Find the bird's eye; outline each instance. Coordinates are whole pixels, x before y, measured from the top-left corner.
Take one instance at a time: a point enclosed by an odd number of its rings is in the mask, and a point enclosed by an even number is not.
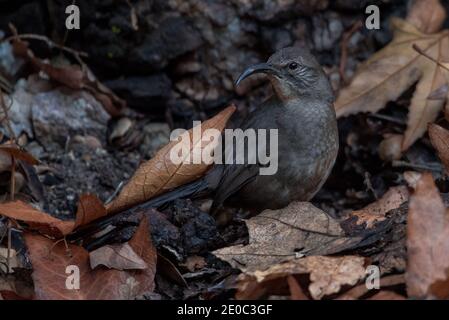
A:
[[[295,62],[290,62],[288,66],[290,70],[296,70],[298,68],[298,64]]]

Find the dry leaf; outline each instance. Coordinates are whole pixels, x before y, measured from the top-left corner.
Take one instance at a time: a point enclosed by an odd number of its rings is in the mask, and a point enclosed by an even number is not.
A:
[[[372,228],[374,224],[380,221],[385,220],[385,214],[391,210],[398,208],[401,204],[408,200],[409,196],[409,192],[407,187],[403,186],[398,186],[394,187],[391,187],[381,198],[365,207],[362,209],[354,211],[349,215],[353,216],[358,218],[356,222],[358,225],[362,224],[366,224],[366,228]]]
[[[431,291],[431,286],[437,282],[448,281],[449,258],[449,216],[430,173],[424,173],[416,185],[416,188],[410,199],[407,227],[407,243],[408,261],[406,275],[406,281],[408,296],[413,297],[422,298],[435,296],[439,293]]]
[[[137,269],[141,270],[147,268],[145,261],[136,254],[132,249],[128,243],[112,245],[106,245],[95,250],[89,253],[90,261],[90,265],[93,270],[98,266],[101,265],[111,269],[122,270]]]
[[[325,255],[335,253],[345,249],[359,238],[346,238],[338,222],[330,217],[324,212],[307,202],[294,202],[285,208],[278,210],[266,210],[254,217],[245,221],[249,232],[249,244],[232,246],[220,249],[213,252],[217,257],[230,263],[234,268],[238,268],[244,271],[263,270],[274,264],[294,259],[305,254]]]
[[[440,126],[436,124],[430,124],[428,128],[429,136],[432,144],[437,151],[440,158],[444,166],[446,174],[449,174],[449,131]]]
[[[307,296],[304,293],[301,287],[295,277],[291,275],[290,274],[287,278],[287,282],[289,287],[290,293],[291,295],[290,296],[291,300],[308,300]]]
[[[75,224],[74,228],[87,224],[101,217],[107,215],[106,209],[103,204],[101,200],[95,195],[91,194],[84,194],[80,196],[77,210]]]
[[[90,194],[83,194],[80,198],[75,221],[71,220],[61,220],[36,209],[30,205],[19,200],[12,202],[0,203],[0,214],[16,220],[25,222],[32,230],[36,230],[43,234],[44,234],[54,237],[61,237],[70,233],[76,228],[103,216],[106,215],[106,210],[102,203],[97,196]]]
[[[385,290],[386,291],[381,291],[376,294],[369,299],[370,300],[406,300],[406,298],[394,292]]]
[[[31,165],[36,165],[40,162],[36,159],[29,153],[26,150],[19,146],[15,144],[11,144],[7,143],[9,144],[4,144],[0,145],[0,153],[5,153],[10,155],[11,156],[15,156],[13,157],[17,160],[21,160]]]
[[[445,8],[441,5],[440,0],[414,0],[411,8],[407,16],[407,20],[418,28],[421,32],[426,33],[434,33],[439,31],[443,25],[446,17],[446,13]]]
[[[157,254],[148,234],[148,221],[144,218],[133,237],[128,243],[135,253],[144,260],[148,267],[144,270],[122,271],[112,269],[98,268],[92,271],[89,265],[89,253],[82,247],[70,244],[68,245],[69,251],[68,253],[63,243],[54,244],[53,241],[42,236],[25,233],[24,237],[30,256],[34,271],[32,275],[37,299],[92,300],[110,300],[133,299],[138,296],[154,290],[154,278],[156,267]],[[73,271],[67,272],[69,266],[79,267],[79,289],[69,289],[66,284],[71,284],[69,275],[73,275]]]
[[[449,39],[447,30],[440,33],[427,35],[421,32],[413,25],[405,21],[394,18],[392,22],[394,37],[391,43],[381,50],[360,66],[350,85],[341,91],[335,104],[337,115],[342,116],[360,112],[376,112],[385,106],[387,102],[395,100],[406,90],[418,81],[410,106],[407,127],[401,147],[402,151],[406,150],[419,138],[425,133],[428,123],[434,121],[444,104],[444,100],[428,100],[429,95],[447,82],[446,78],[448,71],[432,61],[415,51],[412,46],[417,45],[428,55],[442,63],[449,62]]]
[[[195,256],[190,256],[186,259],[185,263],[179,265],[186,267],[190,272],[192,272],[204,268],[206,265],[207,264],[205,259],[203,257],[194,255]]]
[[[170,152],[173,147],[182,142],[172,141],[157,152],[154,157],[140,166],[127,184],[123,188],[117,198],[107,206],[108,213],[118,212],[143,202],[155,196],[197,179],[203,175],[211,165],[207,164],[195,164],[183,163],[178,165],[173,163],[170,158]],[[221,131],[224,129],[227,122],[235,110],[235,106],[231,105],[212,118],[206,121],[200,125],[202,134],[208,129],[213,128]],[[199,146],[202,148],[218,145],[218,141],[206,142],[200,139],[204,137],[194,137],[193,132],[194,128],[185,133],[190,139],[190,152],[197,151]],[[195,142],[192,140],[198,138]]]
[[[18,200],[15,201],[4,203],[0,203],[0,214],[7,217],[24,222],[32,229],[51,236],[60,237],[69,233],[74,229],[74,221],[64,221],[53,217],[43,212],[36,209],[30,205]]]
[[[247,272],[239,276],[237,286],[238,291],[236,295],[236,299],[246,299],[249,297],[254,297],[254,290],[260,290],[264,286],[280,280],[291,275],[309,274],[310,279],[309,292],[314,299],[320,299],[325,296],[340,292],[341,286],[350,285],[354,285],[365,277],[365,260],[363,257],[351,256],[333,257],[317,256],[311,256],[274,265],[264,271]]]

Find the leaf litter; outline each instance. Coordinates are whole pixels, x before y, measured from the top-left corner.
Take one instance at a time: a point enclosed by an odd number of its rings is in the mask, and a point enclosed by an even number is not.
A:
[[[3,299],[33,298],[38,299],[112,299],[209,297],[215,298],[236,288],[234,297],[241,299],[288,297],[296,300],[319,299],[397,299],[412,298],[443,299],[449,296],[449,267],[444,259],[449,237],[447,223],[447,198],[439,192],[445,189],[446,177],[432,177],[413,162],[413,154],[429,154],[448,170],[447,125],[444,119],[435,122],[445,103],[447,112],[449,49],[448,30],[440,30],[447,16],[438,0],[414,1],[405,20],[392,19],[393,40],[359,67],[348,87],[341,89],[335,106],[340,116],[364,112],[376,113],[385,107],[393,117],[368,118],[361,115],[340,121],[344,137],[342,152],[348,161],[343,167],[337,163],[337,178],[349,173],[348,181],[355,182],[352,190],[342,185],[345,194],[336,201],[332,193],[324,193],[326,199],[316,204],[297,202],[279,210],[267,210],[252,218],[240,213],[228,226],[219,230],[210,216],[198,209],[202,204],[178,199],[167,208],[149,209],[138,205],[204,175],[209,165],[173,165],[167,156],[175,143],[166,144],[152,159],[142,163],[121,189],[116,190],[117,196],[107,205],[93,193],[80,194],[70,217],[63,217],[47,209],[45,202],[18,194],[18,199],[0,201],[0,231],[9,229],[3,226],[10,222],[24,239],[32,269],[33,294],[22,294],[12,276],[19,276],[23,261],[11,264],[7,277],[0,277],[0,294]],[[77,64],[38,59],[16,31],[11,39],[15,52],[49,80],[41,88],[56,83],[77,91],[86,90],[114,117],[128,111],[124,102],[99,82],[74,51]],[[20,147],[2,143],[0,147],[0,174],[14,174],[14,160],[25,162],[36,171],[42,170],[40,158]],[[77,231],[107,217],[136,208],[132,215],[118,220],[108,229],[74,240],[69,237]],[[389,103],[396,100],[393,109],[398,107],[403,93],[414,86],[405,131]],[[365,291],[366,267],[371,264],[380,266],[381,291],[373,293]],[[230,106],[202,125],[223,130],[236,107]],[[78,265],[81,277],[80,289],[67,291],[66,268],[70,265]],[[370,130],[384,136],[389,143],[377,149],[358,141]],[[83,162],[104,150],[96,137],[82,136],[75,143],[96,145],[83,155]],[[376,152],[380,152],[382,171],[371,176],[366,171]],[[402,171],[388,166],[401,158],[412,161],[408,164],[417,171]],[[24,250],[1,248],[0,255],[21,259]],[[354,126],[351,131],[360,131],[351,136],[347,134],[346,123]],[[326,213],[330,201],[335,215]],[[353,124],[362,119],[369,125]],[[430,142],[424,135],[428,129]],[[132,13],[133,25],[137,17]],[[134,130],[128,124],[126,131]],[[57,94],[66,95],[63,89]]]

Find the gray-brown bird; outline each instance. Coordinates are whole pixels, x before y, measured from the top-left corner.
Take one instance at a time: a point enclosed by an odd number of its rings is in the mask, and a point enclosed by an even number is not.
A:
[[[316,194],[328,177],[335,161],[338,150],[338,133],[336,117],[333,105],[334,97],[332,88],[326,75],[317,61],[307,49],[298,47],[289,47],[280,50],[271,56],[267,62],[248,67],[236,81],[237,86],[246,78],[257,73],[263,73],[267,75],[274,89],[274,95],[255,110],[241,125],[241,129],[278,129],[278,171],[273,175],[259,175],[260,164],[232,164],[216,165],[206,177],[210,187],[215,191],[212,213],[216,212],[225,203],[256,210],[283,208],[293,201],[308,201]]]
[[[265,209],[275,209],[284,207],[293,201],[308,201],[316,194],[328,177],[335,161],[338,150],[338,134],[336,117],[333,106],[334,95],[330,84],[326,75],[317,61],[306,48],[289,47],[280,50],[271,56],[267,62],[248,67],[237,80],[236,85],[251,75],[258,73],[266,73],[274,89],[274,95],[261,105],[244,120],[240,128],[244,130],[249,129],[278,129],[278,171],[273,175],[259,175],[262,164],[216,164],[204,178],[177,188],[123,213],[128,214],[141,208],[158,207],[167,202],[182,197],[193,197],[213,194],[214,201],[210,212],[215,215],[225,203],[238,207],[244,207],[256,212]],[[109,216],[94,224],[102,227],[116,218]]]

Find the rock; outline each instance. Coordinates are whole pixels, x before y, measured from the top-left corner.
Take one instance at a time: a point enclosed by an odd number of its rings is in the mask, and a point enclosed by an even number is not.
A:
[[[323,16],[314,16],[312,20],[314,25],[313,32],[313,39],[315,46],[316,50],[329,50],[333,48],[337,43],[341,36],[344,30],[340,17],[335,12],[331,12]]]
[[[144,140],[142,146],[142,152],[145,153],[148,158],[150,158],[154,156],[158,150],[169,142],[170,130],[169,126],[165,123],[150,123],[144,127]]]
[[[203,41],[198,31],[194,29],[188,21],[182,17],[169,17],[161,22],[158,28],[146,36],[142,44],[131,51],[129,60],[130,67],[138,72],[144,70],[159,70],[167,66],[169,61],[201,46]]]
[[[11,96],[4,96],[5,101],[6,105],[11,105],[11,106],[8,112],[8,117],[9,117],[11,126],[13,131],[16,136],[20,136],[21,133],[26,133],[30,137],[34,137],[33,130],[31,122],[31,107],[33,99],[33,95],[29,93],[26,89],[26,81],[19,81],[17,84],[15,89]],[[0,111],[0,118],[3,118],[3,113],[4,112]]]
[[[108,87],[121,97],[127,101],[129,106],[138,109],[147,111],[151,108],[165,107],[165,103],[171,92],[171,82],[165,73],[158,73],[148,76],[136,76],[117,79],[105,82]]]
[[[1,70],[5,71],[7,75],[11,76],[16,74],[18,71],[23,65],[23,61],[20,59],[16,59],[13,54],[11,44],[8,42],[1,42],[0,45],[0,70]],[[0,39],[2,38],[1,36]]]
[[[63,147],[69,137],[81,132],[94,136],[101,140],[105,139],[106,127],[109,116],[104,110],[100,103],[95,100],[91,95],[85,92],[63,92],[59,88],[51,91],[35,94],[32,104],[32,120],[36,137],[45,148],[53,144],[58,144]]]

